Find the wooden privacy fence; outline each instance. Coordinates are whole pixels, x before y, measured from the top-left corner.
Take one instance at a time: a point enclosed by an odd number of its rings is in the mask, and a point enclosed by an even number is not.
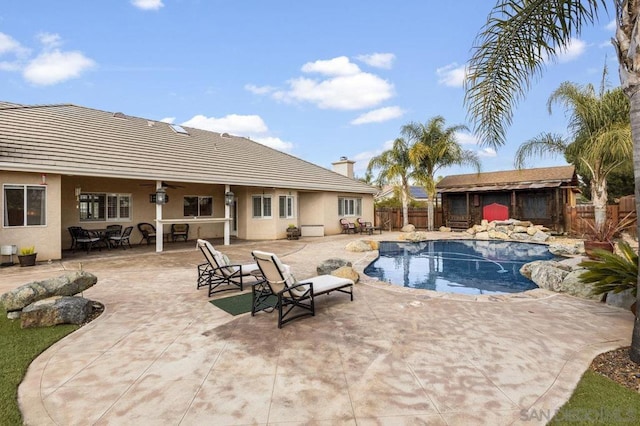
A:
[[[403,213],[402,208],[376,208],[374,215],[375,226],[379,226],[386,230],[398,230],[402,228],[403,224]],[[414,225],[418,229],[427,229],[427,207],[423,208],[409,208],[408,213],[409,219],[409,223]],[[434,229],[438,229],[442,224],[442,212],[440,207],[434,209]]]
[[[590,232],[591,228],[589,224],[593,225],[594,221],[594,209],[593,205],[578,205],[574,207],[566,206],[567,227],[570,235],[580,237]],[[628,215],[630,219],[637,219],[637,215],[635,209],[635,200],[633,196],[621,197],[619,204],[607,205],[607,220],[617,223]],[[637,234],[637,226],[635,220],[634,223],[628,227],[626,231],[635,238]]]

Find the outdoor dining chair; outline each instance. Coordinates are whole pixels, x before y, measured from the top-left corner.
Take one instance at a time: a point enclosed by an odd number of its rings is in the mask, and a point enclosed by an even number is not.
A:
[[[155,241],[156,235],[156,230],[155,226],[149,223],[137,223],[137,227],[140,232],[142,237],[139,243],[140,245],[145,239],[148,245],[153,241]]]
[[[125,250],[127,245],[131,249],[130,240],[130,236],[134,226],[127,226],[121,234],[113,235],[109,235],[109,244],[115,248],[117,247],[121,247]]]

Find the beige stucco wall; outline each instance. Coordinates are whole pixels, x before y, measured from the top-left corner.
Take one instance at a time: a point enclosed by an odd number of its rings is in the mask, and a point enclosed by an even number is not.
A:
[[[3,218],[0,230],[0,245],[17,245],[19,251],[23,247],[35,246],[38,261],[44,261],[61,258],[61,245],[59,232],[61,221],[61,209],[60,192],[61,180],[59,175],[46,175],[45,179],[46,185],[46,225],[42,226],[5,227]],[[38,173],[28,173],[0,171],[0,188],[5,184],[34,185],[42,184],[42,176]],[[4,218],[4,189],[0,193],[0,210]],[[3,262],[9,262],[9,257],[3,257]],[[18,258],[14,256],[14,263]]]
[[[63,247],[69,248],[71,241],[67,227],[78,225],[88,229],[103,228],[111,224],[120,224],[124,227],[129,226],[134,227],[131,237],[131,244],[137,244],[142,237],[137,228],[137,224],[141,222],[152,223],[155,227],[156,205],[149,202],[149,194],[155,193],[155,186],[151,181],[149,186],[142,186],[141,181],[118,179],[111,179],[75,176],[65,176],[62,180],[62,222],[61,235]],[[131,194],[131,219],[115,221],[79,221],[78,203],[75,196],[75,187],[80,187],[82,192]],[[213,218],[224,218],[224,185],[185,184],[180,188],[166,188],[169,198],[169,202],[163,206],[163,219],[180,219],[185,218],[183,208],[183,196],[213,196]],[[204,238],[221,238],[223,234],[223,223],[199,223],[190,225],[189,239]],[[170,232],[170,224],[164,224],[163,230],[166,234]]]

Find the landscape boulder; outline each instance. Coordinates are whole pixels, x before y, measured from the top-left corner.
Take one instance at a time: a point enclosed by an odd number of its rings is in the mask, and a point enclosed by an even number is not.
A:
[[[362,252],[371,251],[375,250],[372,246],[368,241],[360,240],[357,240],[349,242],[345,248],[347,251],[356,252]]]
[[[358,283],[360,277],[358,273],[350,266],[343,266],[331,272],[331,275],[336,276],[341,278],[345,278],[350,279],[354,281],[354,283]]]
[[[404,226],[403,226],[401,230],[403,232],[412,233],[410,232],[415,232],[415,226],[412,224],[408,224]]]
[[[43,327],[52,326],[60,324],[74,324],[79,325],[85,323],[93,311],[94,301],[80,297],[63,296],[61,297],[55,297],[37,301],[29,305],[23,309],[20,318],[22,328]]]
[[[318,275],[323,275],[330,274],[335,270],[345,266],[351,267],[352,263],[344,259],[336,258],[331,258],[323,261],[317,266],[316,270]]]
[[[83,271],[73,271],[58,277],[45,280],[28,283],[14,289],[0,296],[0,305],[8,312],[20,310],[37,301],[49,298],[55,296],[72,296],[82,292],[96,284],[97,280],[96,276],[90,273]]]

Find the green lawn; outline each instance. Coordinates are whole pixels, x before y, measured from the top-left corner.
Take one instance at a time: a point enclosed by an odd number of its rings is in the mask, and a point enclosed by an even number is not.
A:
[[[561,408],[549,424],[554,425],[640,425],[640,394],[623,387],[608,378],[587,369],[569,401]]]
[[[52,327],[25,329],[20,329],[20,321],[7,319],[5,310],[0,310],[0,402],[0,425],[22,425],[22,419],[17,402],[17,393],[18,385],[22,380],[31,361],[46,349],[61,338],[77,329],[76,325],[63,325]]]

